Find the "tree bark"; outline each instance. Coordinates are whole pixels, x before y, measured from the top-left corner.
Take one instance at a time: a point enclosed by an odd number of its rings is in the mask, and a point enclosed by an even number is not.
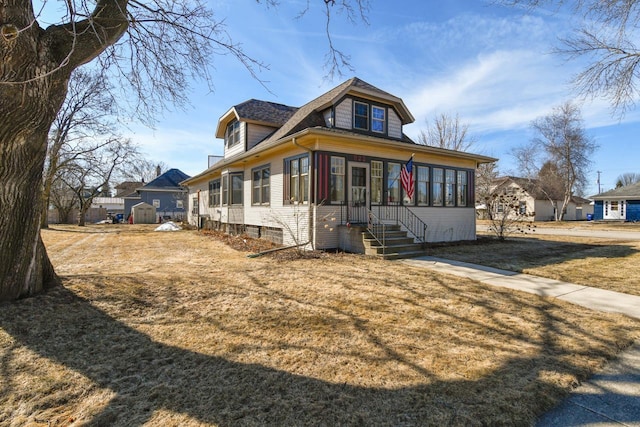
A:
[[[34,295],[59,283],[40,236],[40,217],[42,206],[42,176],[46,153],[48,132],[66,95],[68,80],[74,68],[93,59],[107,46],[115,42],[127,28],[125,13],[127,1],[99,0],[92,21],[79,22],[75,29],[91,26],[96,31],[75,35],[65,26],[50,27],[44,31],[36,22],[30,1],[18,0],[0,0],[0,302]]]
[[[0,301],[11,300],[36,294],[46,288],[54,285],[58,282],[39,234],[40,225],[42,174],[46,154],[48,129],[65,95],[65,79],[63,73],[57,73],[58,77],[39,80],[23,85],[0,85],[0,116],[4,117],[0,124]]]

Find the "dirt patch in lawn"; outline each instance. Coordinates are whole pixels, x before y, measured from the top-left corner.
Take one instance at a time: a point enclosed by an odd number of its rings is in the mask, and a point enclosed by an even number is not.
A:
[[[248,257],[217,240],[194,231],[166,232],[97,232],[92,228],[86,232],[66,232],[56,228],[42,233],[46,246],[65,286],[38,297],[0,306],[0,424],[5,425],[200,425],[529,425],[577,384],[638,338],[639,322],[621,316],[594,312],[563,302],[497,288],[396,263],[357,255],[329,254],[320,258],[287,260]]]
[[[427,250],[430,255],[540,276],[573,283],[640,296],[640,283],[638,271],[640,271],[640,241],[624,241],[593,238],[535,235],[528,235],[502,241],[489,237],[480,237],[477,241],[454,244],[443,244],[433,245]]]

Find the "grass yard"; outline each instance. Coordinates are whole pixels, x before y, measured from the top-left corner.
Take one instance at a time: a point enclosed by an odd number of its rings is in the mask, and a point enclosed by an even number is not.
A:
[[[311,259],[249,258],[211,236],[189,231],[154,233],[152,227],[115,225],[100,227],[56,227],[43,232],[43,239],[65,286],[38,297],[0,306],[0,426],[86,425],[131,426],[390,425],[529,425],[577,384],[638,338],[640,322],[617,315],[594,312],[563,302],[502,289],[393,262],[355,255],[329,254]]]
[[[428,251],[429,255],[473,263],[518,272],[526,273],[547,278],[640,296],[640,241],[625,241],[596,238],[556,236],[539,234],[533,233],[510,238],[506,241],[500,242],[492,238],[481,238],[475,242],[450,245],[446,244],[433,246]]]

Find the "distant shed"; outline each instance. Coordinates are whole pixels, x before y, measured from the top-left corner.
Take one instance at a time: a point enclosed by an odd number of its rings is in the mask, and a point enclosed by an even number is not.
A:
[[[133,219],[133,224],[152,224],[156,222],[156,208],[149,204],[144,202],[140,202],[131,208]]]

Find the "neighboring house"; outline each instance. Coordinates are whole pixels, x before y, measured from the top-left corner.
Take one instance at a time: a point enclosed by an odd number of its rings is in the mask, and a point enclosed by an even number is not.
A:
[[[121,197],[95,197],[92,201],[91,208],[104,208],[108,213],[119,214],[124,214],[124,199]]]
[[[252,99],[231,108],[218,121],[216,137],[224,139],[224,158],[201,173],[183,182],[189,189],[190,223],[232,231],[245,231],[253,236],[265,237],[283,244],[308,243],[307,248],[320,249],[340,248],[363,252],[362,243],[349,244],[365,226],[384,222],[399,225],[410,237],[431,242],[475,239],[474,178],[478,164],[496,161],[489,157],[416,144],[403,133],[403,126],[413,122],[414,118],[401,99],[355,77],[299,108]],[[412,156],[415,193],[409,200],[401,185],[401,170]]]
[[[185,219],[187,210],[187,189],[179,184],[190,177],[177,169],[171,169],[160,175],[148,183],[138,188],[131,194],[123,197],[124,201],[124,211],[125,219],[129,217],[132,207],[142,202],[146,203],[154,207],[158,216],[158,221],[165,219],[181,220]]]
[[[546,192],[541,189],[539,181],[520,177],[507,176],[498,178],[494,181],[494,186],[491,193],[501,193],[505,192],[518,195],[519,199],[518,213],[523,216],[523,219],[534,221],[550,221],[555,220],[556,214],[556,206],[561,207],[563,195],[559,194],[552,195],[556,205],[549,200],[548,195],[551,192]],[[573,196],[567,206],[563,219],[567,221],[582,220],[586,219],[588,214],[593,214],[593,207],[590,200],[577,196]],[[493,207],[495,213],[500,214],[502,207],[498,204]]]
[[[145,181],[124,181],[115,187],[116,192],[115,197],[122,197],[127,196],[135,192],[136,189],[145,185]]]
[[[640,182],[636,184],[625,186],[590,197],[595,201],[594,220],[611,220],[640,221]]]

